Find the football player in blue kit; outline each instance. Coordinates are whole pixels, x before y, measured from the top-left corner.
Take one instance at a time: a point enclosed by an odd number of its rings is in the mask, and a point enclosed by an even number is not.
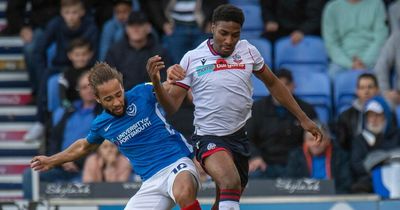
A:
[[[31,166],[34,170],[45,171],[57,166],[80,158],[96,150],[105,139],[117,145],[121,153],[128,158],[137,174],[141,176],[143,183],[140,189],[127,203],[125,210],[143,210],[150,209],[165,210],[170,209],[177,203],[183,210],[197,210],[201,209],[196,197],[199,186],[199,180],[195,165],[191,159],[193,150],[184,137],[167,123],[164,117],[164,111],[157,102],[157,98],[153,92],[153,84],[147,83],[138,85],[126,92],[123,90],[122,75],[105,63],[98,63],[91,70],[89,74],[89,83],[93,90],[97,101],[103,106],[104,110],[92,123],[91,130],[87,137],[77,141],[64,151],[51,156],[37,156],[32,159]]]

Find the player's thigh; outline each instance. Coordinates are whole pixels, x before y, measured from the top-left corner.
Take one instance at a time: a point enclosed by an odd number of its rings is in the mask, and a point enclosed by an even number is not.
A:
[[[240,186],[240,176],[235,164],[232,156],[230,152],[226,150],[222,150],[214,153],[204,159],[203,162],[205,168],[207,172],[215,181],[220,187],[237,188],[235,187]]]
[[[196,197],[197,192],[200,186],[199,176],[195,165],[191,159],[187,158],[182,158],[177,161],[173,168],[171,168],[172,172],[168,179],[168,193],[175,202],[176,202],[175,196],[183,190],[188,191],[185,193],[189,193],[191,197]]]
[[[140,192],[140,189],[128,202],[124,210],[169,210],[175,205],[173,200],[169,197],[157,192],[151,192],[147,191]]]

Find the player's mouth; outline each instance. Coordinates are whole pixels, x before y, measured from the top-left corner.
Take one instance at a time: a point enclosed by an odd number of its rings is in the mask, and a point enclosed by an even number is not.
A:
[[[123,107],[121,106],[119,107],[114,108],[113,112],[116,114],[122,114],[123,110]]]

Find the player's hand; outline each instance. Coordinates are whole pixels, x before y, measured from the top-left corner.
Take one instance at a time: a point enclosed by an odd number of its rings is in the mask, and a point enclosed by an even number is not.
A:
[[[50,158],[46,156],[36,156],[31,160],[30,165],[30,167],[36,171],[40,171],[40,172],[49,170],[49,169],[53,168],[53,166],[50,162]]]
[[[150,78],[153,83],[159,83],[160,81],[160,70],[166,67],[159,54],[148,59],[146,67],[148,74]]]
[[[177,82],[175,81],[183,80],[185,77],[185,70],[178,64],[177,64],[170,66],[167,70],[167,82],[172,83]]]
[[[63,169],[68,172],[79,172],[79,169],[77,165],[73,162],[67,162],[63,164],[62,165]]]
[[[264,171],[267,169],[267,165],[263,159],[262,157],[257,157],[250,159],[249,164],[249,173],[251,173],[259,169],[259,170]]]
[[[311,133],[314,137],[316,142],[319,143],[321,142],[323,135],[321,130],[313,121],[308,118],[307,119],[302,121],[301,124],[301,125],[303,128],[305,130]]]

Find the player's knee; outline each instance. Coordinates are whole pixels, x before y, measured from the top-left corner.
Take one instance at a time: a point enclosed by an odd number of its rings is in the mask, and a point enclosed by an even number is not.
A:
[[[196,190],[195,186],[191,185],[186,185],[184,186],[183,186],[178,190],[174,193],[175,199],[177,204],[182,207],[189,205],[195,201],[196,197]]]
[[[237,175],[229,175],[219,180],[219,182],[217,183],[220,189],[236,189],[240,190],[241,188],[241,181],[239,176]]]

